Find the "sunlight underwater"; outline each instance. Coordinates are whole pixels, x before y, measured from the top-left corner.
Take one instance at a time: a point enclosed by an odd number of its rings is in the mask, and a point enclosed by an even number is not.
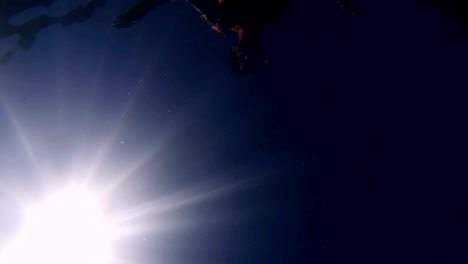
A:
[[[193,205],[238,191],[246,186],[247,182],[223,183],[216,182],[204,183],[161,197],[157,196],[130,206],[122,206],[113,201],[113,197],[119,197],[120,201],[125,200],[121,195],[126,183],[139,174],[142,167],[152,159],[165,144],[174,143],[174,131],[179,129],[184,125],[178,124],[178,129],[172,128],[161,138],[140,151],[140,156],[126,158],[125,164],[118,164],[123,169],[107,168],[105,164],[112,164],[113,147],[120,144],[119,134],[138,97],[139,84],[137,82],[135,91],[123,106],[120,116],[120,120],[113,129],[91,152],[85,148],[73,150],[73,146],[68,147],[68,153],[61,153],[74,158],[71,166],[63,171],[57,168],[62,165],[38,151],[53,143],[54,138],[43,138],[38,146],[32,143],[30,131],[38,131],[24,128],[32,126],[26,121],[20,120],[17,109],[10,102],[5,94],[0,94],[1,108],[8,119],[11,127],[32,165],[33,174],[40,186],[22,186],[21,175],[10,175],[16,168],[9,168],[9,177],[0,178],[0,190],[16,203],[22,212],[22,219],[18,230],[4,245],[0,245],[0,264],[22,264],[37,263],[60,264],[64,263],[75,264],[98,264],[127,263],[128,261],[116,253],[113,246],[127,238],[154,235],[169,229],[176,229],[180,226],[202,224],[193,219],[168,219],[160,221],[164,215],[177,210],[184,210]],[[39,195],[30,188],[41,188]],[[149,217],[152,221],[140,221]]]

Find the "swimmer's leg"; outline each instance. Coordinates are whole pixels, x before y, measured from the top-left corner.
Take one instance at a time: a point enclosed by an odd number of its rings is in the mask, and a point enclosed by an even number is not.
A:
[[[232,28],[233,31],[237,32],[238,36],[237,40],[229,51],[229,60],[232,70],[237,73],[247,73],[252,72],[259,57],[260,53],[260,44],[258,28],[253,25],[248,26],[244,27],[237,26]]]
[[[162,4],[171,1],[169,0],[145,0],[134,6],[122,14],[118,15],[116,19],[113,21],[112,26],[115,28],[123,28],[130,27],[138,23],[147,14],[155,8]]]

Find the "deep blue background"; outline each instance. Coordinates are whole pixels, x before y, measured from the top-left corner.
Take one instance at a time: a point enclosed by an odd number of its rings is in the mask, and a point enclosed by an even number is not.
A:
[[[468,263],[467,146],[467,37],[460,24],[434,9],[426,9],[411,1],[353,1],[366,14],[359,19],[342,12],[333,0],[293,1],[288,15],[278,24],[265,28],[262,34],[263,56],[256,73],[246,76],[232,75],[227,64],[226,51],[234,41],[234,36],[222,36],[212,32],[184,0],[171,2],[154,11],[135,27],[123,30],[110,29],[111,19],[137,1],[110,1],[87,22],[64,28],[53,26],[41,32],[36,45],[29,51],[16,51],[10,65],[0,68],[0,84],[2,95],[0,168],[6,189],[21,186],[28,193],[38,182],[38,171],[64,173],[74,164],[84,165],[107,142],[110,150],[103,163],[111,172],[100,175],[102,183],[113,179],[113,173],[127,166],[150,149],[155,154],[124,183],[116,198],[123,205],[137,204],[156,197],[163,197],[201,185],[200,190],[207,190],[205,183],[215,181],[223,185],[244,182],[232,190],[171,211],[165,217],[174,223],[173,228],[151,235],[142,235],[126,242],[124,255],[139,263]],[[10,203],[2,207],[2,233],[15,228]],[[34,9],[30,13],[57,12],[69,8],[58,4],[50,9]],[[35,158],[23,147],[25,139],[32,147]],[[69,1],[71,8],[81,1]],[[20,127],[26,136],[18,135]]]

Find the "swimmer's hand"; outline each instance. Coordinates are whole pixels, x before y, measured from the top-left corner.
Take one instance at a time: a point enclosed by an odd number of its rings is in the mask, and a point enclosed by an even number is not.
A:
[[[139,6],[134,6],[136,7],[132,8],[126,12],[117,16],[117,18],[113,21],[112,26],[112,27],[117,28],[127,28],[133,26],[139,22],[144,16],[146,14],[146,10],[142,10]]]
[[[125,28],[133,26],[143,19],[143,17],[153,9],[164,3],[168,2],[170,0],[145,0],[130,9],[124,13],[118,16],[113,22],[112,26],[115,28]]]

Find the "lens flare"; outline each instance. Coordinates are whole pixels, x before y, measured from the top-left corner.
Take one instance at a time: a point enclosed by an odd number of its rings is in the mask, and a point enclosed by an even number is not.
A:
[[[117,230],[112,223],[104,214],[98,199],[83,188],[69,188],[49,197],[41,203],[26,209],[24,223],[20,232],[4,251],[0,252],[0,264],[30,264],[37,263],[60,264],[66,263],[71,264],[109,264],[112,258],[112,243],[117,235]]]

